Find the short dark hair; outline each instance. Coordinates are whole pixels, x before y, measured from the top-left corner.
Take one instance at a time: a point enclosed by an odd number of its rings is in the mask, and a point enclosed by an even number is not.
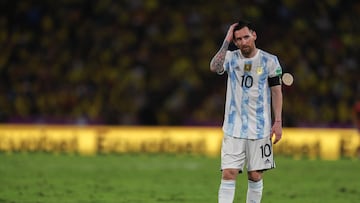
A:
[[[241,20],[237,22],[239,23],[234,27],[233,33],[234,35],[235,31],[239,30],[245,27],[247,27],[250,29],[248,30],[255,31],[255,28],[253,23],[249,21],[245,20]]]

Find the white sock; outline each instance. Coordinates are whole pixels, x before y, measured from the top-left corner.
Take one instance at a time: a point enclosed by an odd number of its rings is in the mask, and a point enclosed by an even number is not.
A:
[[[261,180],[256,182],[249,180],[248,179],[248,183],[247,198],[246,203],[259,203],[261,202],[263,187],[263,181]]]
[[[235,185],[236,181],[234,180],[221,180],[221,182],[218,195],[218,203],[233,203],[235,191]]]

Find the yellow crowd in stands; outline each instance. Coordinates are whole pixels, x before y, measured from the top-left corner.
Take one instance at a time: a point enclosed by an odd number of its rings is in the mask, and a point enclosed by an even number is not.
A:
[[[359,94],[359,66],[360,28],[359,23],[360,1],[327,0],[323,1],[273,0],[238,1],[234,0],[214,1],[192,0],[171,1],[161,0],[100,0],[70,0],[48,1],[21,0],[17,1],[3,1],[0,5],[0,122],[5,123],[105,124],[110,125],[222,125],[226,83],[226,76],[219,76],[209,71],[209,62],[221,45],[229,25],[241,19],[248,19],[255,23],[258,37],[256,46],[278,56],[284,72],[290,72],[296,79],[291,87],[284,86],[284,125],[289,127],[298,126],[341,126],[348,127],[352,125],[352,107]]]

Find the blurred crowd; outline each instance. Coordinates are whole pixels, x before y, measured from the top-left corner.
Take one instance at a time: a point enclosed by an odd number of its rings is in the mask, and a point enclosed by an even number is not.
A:
[[[284,72],[289,72],[294,75],[295,81],[291,87],[284,86],[284,126],[349,127],[353,126],[352,115],[353,106],[359,97],[359,67],[360,27],[359,23],[360,1],[325,0],[321,1],[279,0],[225,0],[221,1],[187,0],[176,1],[164,0],[60,0],[56,1],[26,0],[11,1],[3,0],[0,5],[0,123],[32,123],[134,125],[221,125],[224,111],[226,76],[219,76],[209,71],[209,62],[221,45],[229,25],[241,19],[253,20],[257,28],[257,46],[278,56]]]

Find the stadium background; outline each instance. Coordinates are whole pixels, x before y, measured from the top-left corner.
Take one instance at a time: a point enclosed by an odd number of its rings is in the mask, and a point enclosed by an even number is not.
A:
[[[200,1],[133,0],[113,1],[64,0],[58,1],[16,1],[5,0],[0,2],[0,123],[140,125],[221,125],[223,113],[225,88],[225,78],[209,72],[209,61],[221,44],[229,24],[243,18],[249,19],[257,23],[258,47],[278,55],[284,71],[292,73],[296,79],[292,87],[284,87],[284,127],[353,127],[352,109],[359,94],[359,23],[360,3],[356,1],[341,1],[337,0],[315,1],[280,0],[270,1],[263,0],[249,1]]]
[[[293,73],[296,82],[290,87],[284,86],[284,139],[275,146],[278,168],[267,175],[264,191],[264,203],[301,202],[357,202],[360,193],[358,152],[360,140],[355,125],[355,105],[359,98],[359,88],[360,2],[333,0],[316,1],[284,0],[224,1],[186,0],[175,1],[167,0],[61,0],[57,1],[43,0],[2,0],[0,7],[0,202],[156,202],[215,202],[219,182],[219,152],[222,133],[220,127],[222,122],[225,97],[225,78],[209,72],[209,61],[221,45],[229,24],[245,17],[257,25],[258,47],[278,55],[284,72]],[[244,200],[246,175],[238,182],[239,194],[235,200]],[[76,156],[98,153],[93,156]]]

